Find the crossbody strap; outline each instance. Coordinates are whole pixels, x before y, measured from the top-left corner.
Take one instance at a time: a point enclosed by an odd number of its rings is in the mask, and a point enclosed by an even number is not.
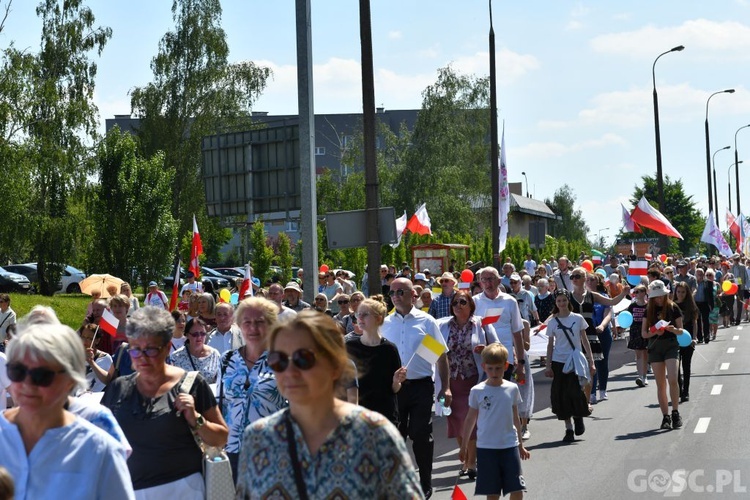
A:
[[[287,408],[285,415],[287,434],[288,450],[292,463],[299,500],[308,500],[308,496],[306,487],[302,475],[301,465],[298,458],[295,437],[290,412]]]
[[[575,350],[575,345],[574,345],[570,336],[568,333],[569,328],[563,325],[561,321],[556,317],[555,319],[559,326],[561,328],[570,344],[573,349]]]

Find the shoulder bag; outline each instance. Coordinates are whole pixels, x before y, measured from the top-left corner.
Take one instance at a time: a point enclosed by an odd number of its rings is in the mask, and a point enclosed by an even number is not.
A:
[[[573,350],[563,368],[563,373],[575,373],[579,377],[585,378],[587,380],[591,379],[587,360],[584,354],[574,344],[571,337],[567,331],[571,329],[563,325],[559,318],[555,318],[558,325],[563,331]]]
[[[298,497],[301,500],[307,500],[309,499],[303,477],[301,465],[298,458],[296,444],[296,440],[294,436],[294,432],[289,408],[285,412],[285,421],[287,433],[288,450],[293,468]]]

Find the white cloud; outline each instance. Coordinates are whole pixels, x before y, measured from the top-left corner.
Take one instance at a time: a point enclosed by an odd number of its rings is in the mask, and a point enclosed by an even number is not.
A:
[[[750,59],[750,27],[741,23],[733,21],[718,22],[705,19],[688,20],[679,26],[661,27],[649,25],[633,31],[614,33],[597,36],[589,42],[595,52],[624,55],[634,58],[654,58],[660,49],[666,50],[677,45],[684,45],[689,53],[704,57],[720,57],[732,59]]]
[[[616,134],[611,133],[607,133],[598,138],[584,140],[576,143],[566,144],[559,142],[529,143],[525,146],[513,150],[510,154],[520,157],[539,159],[559,158],[569,154],[573,154],[592,149],[599,149],[610,146],[623,146],[627,145],[627,141],[622,137]]]
[[[390,31],[387,36],[388,36],[389,39],[393,40],[397,40],[402,38],[402,34],[400,31],[396,30],[392,31]]]
[[[584,26],[582,22],[575,20],[570,20],[565,27],[566,32],[567,31],[575,31],[580,29]]]
[[[510,84],[533,70],[539,69],[540,65],[538,59],[532,55],[516,53],[506,48],[502,48],[496,52],[496,66],[498,70],[498,83],[502,85]],[[454,60],[452,64],[455,69],[463,73],[482,75],[489,75],[489,52],[477,52],[472,55],[459,58]]]

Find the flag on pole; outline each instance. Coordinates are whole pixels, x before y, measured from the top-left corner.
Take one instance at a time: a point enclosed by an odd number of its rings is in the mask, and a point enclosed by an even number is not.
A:
[[[423,203],[407,223],[406,228],[413,233],[423,235],[431,235],[431,222],[426,209],[426,203]]]
[[[193,272],[196,278],[200,278],[200,272],[199,257],[203,252],[202,244],[200,234],[198,228],[196,219],[194,214],[193,219],[193,233],[191,249],[191,257],[189,270]]]
[[[451,500],[468,500],[466,496],[457,484],[456,484],[453,491],[451,496]]]
[[[429,335],[425,335],[422,340],[415,353],[430,364],[435,364],[443,353],[447,350],[445,346]]]
[[[622,209],[622,213],[623,225],[626,232],[635,232],[642,233],[642,230],[638,224],[632,219],[631,215],[627,209],[621,204]],[[633,250],[633,254],[635,253]]]
[[[713,212],[710,212],[709,216],[700,241],[710,244],[716,247],[719,252],[726,257],[729,257],[734,253],[726,241],[724,237],[714,221]]]
[[[740,227],[736,219],[729,209],[727,209],[726,214],[726,221],[728,229],[735,239],[736,243],[736,250],[740,252],[742,245],[742,239]]]
[[[675,237],[680,239],[684,239],[681,235],[663,215],[657,210],[651,206],[644,196],[638,203],[631,215],[632,220],[641,226],[649,228],[661,234]]]
[[[403,234],[406,229],[407,223],[407,215],[405,210],[403,215],[395,220],[396,229],[397,237],[397,241],[395,244],[391,244],[391,248],[397,248],[399,245]]]
[[[102,314],[99,325],[99,329],[104,331],[112,337],[116,337],[119,324],[119,320],[113,315],[109,309],[105,309]]]
[[[506,246],[508,233],[508,219],[510,208],[510,195],[508,183],[508,179],[506,159],[506,151],[504,137],[504,124],[501,141],[500,161],[499,170],[499,204],[498,202],[500,228],[499,235],[499,251],[503,252]]]
[[[495,323],[499,320],[503,311],[503,308],[490,308],[485,312],[485,316],[483,317],[481,322],[482,326],[486,326],[486,325]]]
[[[252,283],[252,276],[249,264],[245,264],[245,275],[239,293],[239,300],[243,300],[245,296],[249,290],[249,295],[253,295],[253,290],[251,285]]]
[[[174,278],[171,297],[170,300],[169,310],[172,311],[177,307],[179,301],[180,281],[180,273],[181,263],[179,257],[175,264],[173,274],[172,274]]]
[[[649,262],[644,260],[645,261],[632,261],[629,263],[628,276],[646,276],[647,274]]]

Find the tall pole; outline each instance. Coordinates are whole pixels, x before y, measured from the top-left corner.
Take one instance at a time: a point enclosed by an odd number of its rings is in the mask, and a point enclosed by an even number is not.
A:
[[[734,152],[735,158],[736,195],[737,201],[736,200],[737,212],[737,217],[741,213],[740,198],[739,169],[738,171],[740,161],[738,161],[737,136],[740,130],[750,127],[750,124],[748,124],[739,128],[735,133],[735,138],[734,136],[735,144],[735,148]]]
[[[731,209],[731,174],[730,172],[732,167],[735,166],[736,168],[736,162],[735,164],[734,162],[729,165],[727,174],[728,178],[728,207],[730,211]]]
[[[528,186],[528,180],[527,176],[525,172],[521,172],[522,175],[524,176],[526,185],[526,197],[529,198],[530,198],[530,194]]]
[[[661,150],[659,117],[658,102],[658,97],[655,79],[655,67],[656,63],[662,56],[672,52],[680,51],[684,50],[684,46],[680,45],[660,54],[654,61],[652,67],[653,89],[654,120],[655,126],[655,142],[657,169],[657,186],[659,210],[663,211],[665,207],[662,164]],[[667,236],[660,234],[659,241],[659,245],[665,252],[668,244]]]
[[[711,168],[710,138],[709,127],[709,104],[712,97],[718,94],[725,93],[734,93],[735,89],[725,89],[727,90],[718,91],[711,94],[708,98],[706,104],[705,121],[704,125],[705,131],[706,153],[707,165],[707,181],[708,203],[708,209],[709,215],[713,210],[712,187]]]
[[[490,160],[492,199],[493,257],[495,267],[500,269],[500,240],[499,194],[500,182],[498,135],[496,70],[495,67],[495,41],[492,17],[491,0],[489,0],[489,6],[490,28],[489,34],[490,94],[490,130],[491,156]]]
[[[380,285],[380,275],[378,271],[381,261],[381,245],[379,233],[379,223],[378,212],[379,204],[375,138],[376,140],[374,80],[371,21],[370,10],[370,0],[360,0],[360,23],[363,118],[366,206],[366,229],[368,260],[368,277],[370,290],[378,290]]]
[[[719,149],[714,152],[712,156],[713,184],[713,195],[715,202],[715,212],[714,210],[715,217],[715,221],[718,228],[718,219],[718,214],[719,206],[717,191],[716,171],[715,166],[715,155],[721,151],[726,150],[731,148],[731,146],[726,146]]]

